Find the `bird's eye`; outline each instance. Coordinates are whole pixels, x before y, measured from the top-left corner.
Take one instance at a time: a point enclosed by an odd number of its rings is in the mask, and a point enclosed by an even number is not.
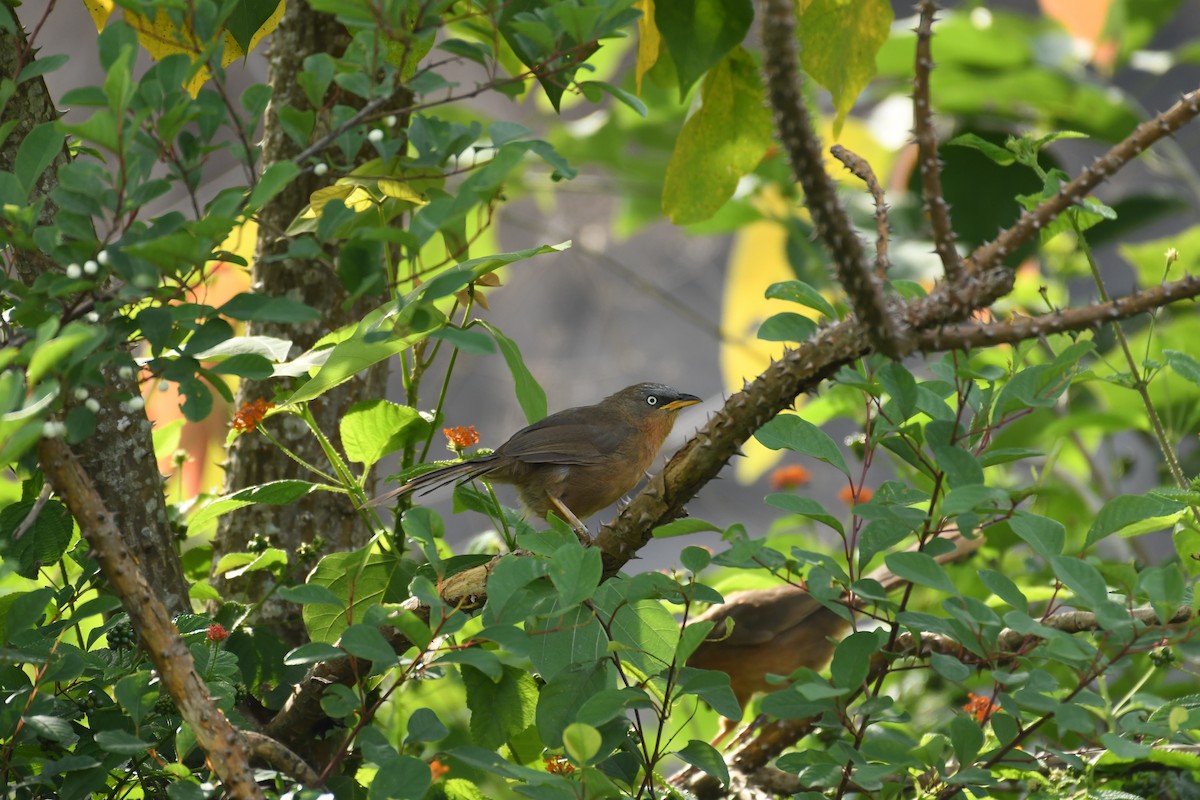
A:
[[[654,406],[658,404],[658,399],[655,395],[651,395],[647,397],[646,401],[650,406]]]

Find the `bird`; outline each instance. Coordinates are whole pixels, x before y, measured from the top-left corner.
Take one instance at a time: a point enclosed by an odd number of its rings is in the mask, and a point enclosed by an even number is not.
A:
[[[493,452],[424,473],[366,503],[375,507],[412,492],[426,493],[446,485],[481,478],[514,486],[525,512],[543,518],[553,511],[582,536],[588,530],[582,521],[616,501],[636,486],[652,463],[682,408],[702,402],[700,398],[659,383],[634,383],[591,406],[574,407],[552,414],[516,432]]]
[[[837,644],[852,628],[851,622],[822,605],[801,587],[786,585],[734,592],[693,619],[689,624],[712,621],[713,629],[687,660],[688,667],[721,671],[729,675],[732,691],[743,711],[754,694],[778,690],[781,685],[768,682],[767,675],[787,676],[802,668],[820,670],[830,662]],[[956,528],[943,532],[942,537],[954,543],[954,549],[935,557],[942,564],[964,558],[982,545],[983,536],[967,539]],[[866,577],[877,581],[889,592],[905,584],[905,580],[883,566]],[[719,742],[737,725],[737,719],[723,724],[715,741]],[[732,621],[733,626],[726,636],[726,620]],[[853,606],[855,599],[843,597]]]

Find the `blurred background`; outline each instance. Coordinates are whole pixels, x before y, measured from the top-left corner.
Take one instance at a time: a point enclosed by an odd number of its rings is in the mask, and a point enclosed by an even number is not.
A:
[[[554,144],[581,172],[573,181],[554,182],[541,165],[508,193],[520,202],[507,203],[473,255],[571,240],[572,248],[503,270],[503,288],[487,291],[487,319],[520,345],[526,364],[547,392],[550,411],[591,403],[628,384],[645,380],[664,382],[705,399],[682,413],[659,465],[743,382],[757,374],[779,345],[756,340],[757,325],[776,310],[761,297],[766,285],[797,276],[818,284],[825,272],[802,219],[791,223],[785,198],[777,209],[735,199],[710,222],[679,228],[664,219],[658,201],[670,150],[690,104],[657,88],[650,75],[642,93],[651,111],[645,120],[623,106],[564,102],[565,133],[553,132]],[[1061,142],[1052,151],[1069,175],[1129,130],[1130,113],[1142,119],[1171,105],[1181,93],[1200,86],[1200,0],[1158,4],[1170,21],[1132,53],[1121,53],[1120,4],[1103,0],[952,4],[958,23],[974,29],[980,43],[972,53],[962,38],[935,38],[934,104],[960,122],[941,131],[944,139],[965,128],[998,135],[1019,121],[1082,131],[1093,138]],[[905,53],[902,43],[889,43],[879,55],[880,76],[860,99],[839,140],[872,162],[893,203],[893,226],[907,235],[893,249],[894,268],[906,277],[927,280],[933,257],[916,232],[921,226],[912,195]],[[1105,187],[1099,196],[1112,205],[1134,198],[1121,213],[1127,223],[1153,216],[1151,224],[1111,229],[1097,241],[1097,257],[1118,294],[1135,283],[1121,246],[1158,239],[1200,222],[1200,126],[1193,125]],[[795,484],[826,501],[846,488],[844,478],[821,464],[777,461],[774,454],[755,446],[688,505],[690,514],[723,526],[743,521],[755,536],[777,515],[760,502],[773,485]],[[445,425],[475,425],[483,446],[495,447],[525,424],[502,356],[462,354],[448,391]],[[42,54],[68,53],[72,60],[47,78],[53,95],[100,81],[93,19],[74,3],[28,0],[18,12],[26,28],[42,27],[36,38]],[[214,414],[206,423],[181,430],[177,445],[191,458],[174,478],[182,496],[219,491],[227,415]],[[946,179],[964,246],[988,238],[1014,209],[990,210],[990,183],[974,171],[948,172]],[[515,103],[488,92],[475,109],[544,133],[553,112],[537,87]],[[444,512],[451,541],[474,536],[487,522],[474,514],[450,515],[449,490],[425,499]],[[635,41],[609,48],[606,79],[632,90],[631,66]],[[1129,438],[1129,480],[1148,485],[1157,483],[1154,453]],[[265,47],[227,70],[233,90],[266,78]],[[640,185],[619,185],[604,165],[618,159],[646,164]],[[666,539],[643,551],[642,566],[657,568],[673,564],[679,543]],[[151,409],[161,427],[177,416],[175,398],[149,386]],[[845,195],[866,230],[871,230],[869,201],[855,185]],[[244,286],[242,270],[231,267],[211,292],[234,294]],[[895,2],[894,33],[913,28],[912,3]],[[239,176],[214,163],[207,189],[212,194]],[[982,65],[992,55],[1017,84],[1005,86]],[[980,157],[974,152],[949,147],[950,169]],[[836,420],[825,428],[837,439],[857,433],[848,422]],[[1035,295],[1040,282],[1036,263],[1020,290]],[[836,415],[801,398],[821,422]],[[874,466],[867,487],[886,478],[886,465]],[[811,99],[827,111],[829,95],[814,87]],[[1051,79],[1071,85],[1072,92],[1054,92]],[[612,511],[590,521],[593,532]],[[1014,73],[1011,58],[1029,62]],[[164,473],[178,468],[164,457]]]

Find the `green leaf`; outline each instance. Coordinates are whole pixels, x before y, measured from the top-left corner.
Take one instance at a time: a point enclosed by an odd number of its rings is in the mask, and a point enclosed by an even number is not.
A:
[[[700,532],[723,530],[719,527],[704,520],[692,517],[685,517],[654,528],[651,535],[655,538],[668,538]]]
[[[944,568],[931,556],[926,553],[909,551],[889,554],[885,556],[884,560],[887,567],[898,576],[915,584],[927,586],[952,595],[958,595],[958,590],[946,574]]]
[[[271,570],[275,567],[286,566],[288,562],[287,552],[278,548],[268,548],[260,553],[239,552],[229,553],[222,556],[218,562],[213,568],[213,573],[229,579],[235,579],[249,573],[258,571]]]
[[[209,370],[214,374],[221,375],[225,374],[232,375],[252,380],[263,380],[272,376],[273,372],[273,365],[269,360],[260,355],[251,353],[242,353],[219,361],[213,364]]]
[[[302,302],[285,296],[274,297],[260,294],[245,292],[238,294],[217,309],[217,313],[230,318],[246,321],[295,323],[316,321],[322,318],[321,312]]]
[[[422,707],[414,710],[407,724],[407,736],[405,741],[422,742],[432,742],[441,740],[450,733],[432,709]]]
[[[311,642],[294,648],[285,655],[283,661],[285,665],[294,666],[310,664],[337,659],[345,656],[345,652],[339,648],[324,642]]]
[[[1064,526],[1056,520],[1024,511],[1017,511],[1010,522],[1013,531],[1024,541],[1042,558],[1047,560],[1062,553],[1065,543],[1066,535]]]
[[[362,621],[367,609],[384,601],[394,584],[407,585],[415,571],[415,564],[402,561],[393,553],[371,553],[369,547],[355,551],[332,553],[322,558],[308,579],[307,583],[328,588],[339,601],[338,605],[319,603],[304,605],[302,612],[303,620],[312,641],[334,643],[350,624]]]
[[[302,605],[313,603],[321,603],[340,607],[344,605],[342,600],[326,587],[313,584],[302,584],[294,586],[281,587],[276,594],[285,601]]]
[[[577,84],[579,88],[591,102],[599,102],[602,94],[608,94],[627,106],[644,118],[648,115],[646,105],[635,95],[625,90],[604,81],[582,81]]]
[[[600,732],[592,726],[581,722],[573,722],[567,726],[563,732],[563,740],[564,748],[573,762],[580,764],[587,764],[593,760],[600,751],[602,740]]]
[[[119,755],[134,756],[143,754],[154,744],[142,740],[133,734],[119,729],[108,729],[99,731],[94,736],[95,743],[103,750]]]
[[[979,724],[969,716],[963,715],[956,715],[950,720],[949,731],[950,738],[956,757],[961,765],[967,765],[972,763],[984,743],[984,734]]]
[[[918,388],[914,377],[900,362],[890,361],[879,370],[877,374],[881,384],[890,397],[896,410],[900,412],[900,419],[890,419],[894,423],[898,423],[908,419],[915,413],[918,396]]]
[[[798,280],[774,283],[767,288],[764,296],[768,299],[781,299],[796,303],[817,310],[831,320],[837,319],[837,314],[834,308],[819,291],[807,283]]]
[[[450,325],[434,332],[431,336],[448,342],[454,347],[465,353],[480,355],[487,355],[495,352],[495,345],[493,339],[481,332]]]
[[[1090,564],[1078,558],[1062,556],[1054,556],[1050,561],[1054,573],[1077,597],[1094,610],[1108,601],[1108,593],[1106,583],[1098,570]]]
[[[529,424],[539,421],[547,415],[547,402],[545,392],[527,367],[516,343],[497,328],[489,323],[481,321],[479,324],[492,334],[500,348],[501,352],[514,380],[516,396]]]
[[[450,295],[464,288],[484,275],[506,265],[531,258],[537,255],[563,251],[570,247],[570,241],[554,245],[545,245],[518,251],[495,254],[462,262],[441,272],[405,297],[405,304],[411,304],[421,300],[429,301]]]
[[[750,0],[672,0],[672,2],[654,2],[654,22],[674,62],[678,76],[681,102],[694,83],[744,40],[752,22],[754,14]]]
[[[226,30],[246,55],[251,51],[250,43],[254,36],[274,13],[278,5],[284,0],[236,0],[230,13],[225,22]]]
[[[770,317],[763,322],[757,333],[758,338],[765,341],[792,342],[803,342],[810,338],[817,329],[817,324],[809,318],[794,312],[781,312]]]
[[[1028,600],[1012,580],[1007,576],[997,571],[986,569],[980,569],[977,574],[980,581],[991,593],[1022,613],[1028,613]]]
[[[499,748],[534,722],[538,691],[533,677],[528,671],[512,666],[505,666],[502,678],[498,681],[493,681],[483,673],[473,667],[465,666],[460,670],[466,692],[466,703],[471,713],[470,728],[472,740],[478,745],[492,749]]]
[[[1185,504],[1169,498],[1154,494],[1143,495],[1121,495],[1109,501],[1100,509],[1088,531],[1084,547],[1089,547],[1114,532],[1118,532],[1127,527],[1155,518],[1176,514],[1185,508]],[[1165,521],[1161,527],[1169,527],[1169,523]]]
[[[270,165],[259,178],[247,201],[248,210],[252,211],[261,208],[287,186],[299,173],[299,166],[289,160],[280,160]],[[248,0],[240,0],[241,3]]]
[[[599,550],[593,547],[585,548],[573,543],[557,549],[548,565],[547,574],[558,591],[560,598],[560,607],[565,608],[572,606],[590,597],[598,585],[602,576],[603,566]]]
[[[683,749],[674,753],[677,757],[709,775],[719,780],[723,786],[728,786],[730,779],[728,766],[720,752],[711,745],[703,741],[692,739]]]
[[[188,520],[188,533],[201,530],[204,526],[226,513],[250,505],[261,503],[269,505],[286,505],[314,491],[328,488],[321,485],[299,480],[282,480],[247,488],[213,500],[194,513]]]
[[[139,726],[145,717],[153,709],[159,694],[159,689],[157,685],[151,687],[151,673],[147,671],[139,671],[121,678],[116,684],[113,689],[114,696],[125,710],[135,726]]]
[[[857,98],[876,72],[875,56],[888,39],[894,17],[891,4],[885,0],[857,0],[850,9],[844,0],[811,0],[801,4],[798,31],[801,44],[801,66],[812,78],[831,93],[836,116],[832,135],[837,138],[847,115]]]
[[[42,76],[58,69],[67,63],[70,57],[66,54],[46,55],[39,53],[36,59],[27,61],[21,69],[16,81],[17,85],[34,78]],[[8,137],[6,132],[0,141]]]
[[[834,685],[842,688],[853,689],[860,687],[866,679],[870,669],[871,659],[887,639],[881,630],[874,631],[857,631],[839,642],[833,656],[830,671]]]
[[[21,142],[18,148],[14,167],[15,173],[25,192],[27,197],[33,192],[38,179],[45,170],[63,150],[64,132],[56,122],[44,122],[34,127]]]
[[[1200,362],[1187,353],[1177,350],[1165,349],[1163,353],[1169,366],[1179,375],[1194,384],[1200,385]]]
[[[34,500],[14,502],[0,510],[0,540],[3,544],[2,554],[4,562],[25,578],[36,579],[42,566],[52,565],[60,559],[66,551],[73,535],[73,521],[65,506],[56,500],[49,500],[39,511],[31,526],[17,539],[12,538],[17,530],[37,504]]]
[[[287,404],[308,402],[372,366],[397,354],[426,338],[429,333],[445,324],[445,317],[434,309],[421,316],[411,329],[393,331],[394,310],[389,303],[387,308],[380,308],[369,314],[358,324],[349,336],[334,345],[313,377],[301,385],[286,400]]]
[[[1001,166],[1007,166],[1016,162],[1015,155],[1009,150],[986,140],[974,133],[963,133],[948,140],[945,144],[949,146],[959,146],[966,147],[980,151],[990,159]]]
[[[338,643],[343,649],[352,655],[372,662],[372,672],[377,673],[397,663],[397,655],[376,626],[364,624],[356,624],[348,627],[342,634]]]
[[[65,360],[84,355],[100,344],[104,336],[103,330],[90,327],[81,323],[70,322],[55,337],[40,343],[32,353],[26,372],[27,383],[30,388],[36,385],[55,367]]]
[[[744,50],[737,48],[705,77],[702,90],[703,104],[685,123],[677,139],[668,164],[663,186],[662,203],[664,211],[674,224],[683,225],[707,220],[732,197],[740,179],[755,168],[773,142],[771,120],[756,65]],[[687,0],[656,4],[656,14],[661,15],[665,7],[679,8],[688,5]]]
[[[795,414],[779,414],[760,428],[755,434],[755,438],[763,445],[773,450],[786,449],[811,456],[831,465],[849,478],[849,471],[840,450],[831,438],[817,427]]]
[[[380,458],[426,436],[431,424],[414,409],[381,399],[355,403],[341,419],[339,429],[341,440],[347,456],[350,460],[370,466],[378,462]]]
[[[789,493],[773,493],[764,498],[767,504],[791,513],[800,515],[822,523],[832,528],[840,534],[845,533],[840,521],[828,512],[820,502],[811,498]]]

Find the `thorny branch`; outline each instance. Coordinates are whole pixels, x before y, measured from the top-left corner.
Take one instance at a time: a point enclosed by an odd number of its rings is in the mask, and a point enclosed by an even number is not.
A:
[[[978,248],[968,259],[966,269],[968,276],[977,276],[997,266],[1011,253],[1070,206],[1080,202],[1093,190],[1160,139],[1170,136],[1200,114],[1200,88],[1188,92],[1168,110],[1141,124],[1127,137],[1083,170],[1077,178],[1059,189],[1057,194],[1043,202],[1034,210],[1022,212],[1017,221],[991,242]]]
[[[882,188],[872,168],[866,160],[837,143],[830,148],[831,154],[845,165],[848,170],[865,183],[873,199],[875,210],[876,232],[876,244],[875,277],[881,280],[885,279],[890,265],[888,250],[890,231],[887,202]]]
[[[864,323],[864,330],[875,350],[895,359],[904,354],[897,316],[890,312],[882,287],[868,268],[861,241],[838,197],[835,184],[824,170],[820,139],[813,128],[801,95],[796,47],[795,6],[788,0],[762,0],[759,5],[764,56],[765,83],[783,148],[804,191],[806,204],[811,214],[818,234],[829,250],[838,280],[847,294],[856,317]]]
[[[929,86],[930,74],[934,66],[931,53],[932,26],[938,6],[934,0],[923,0],[920,4],[920,20],[918,25],[913,99],[914,134],[919,153],[918,161],[922,179],[923,210],[929,216],[935,250],[943,264],[945,280],[952,284],[957,283],[962,277],[962,262],[955,245],[955,238],[942,188],[937,140],[933,125]]]

